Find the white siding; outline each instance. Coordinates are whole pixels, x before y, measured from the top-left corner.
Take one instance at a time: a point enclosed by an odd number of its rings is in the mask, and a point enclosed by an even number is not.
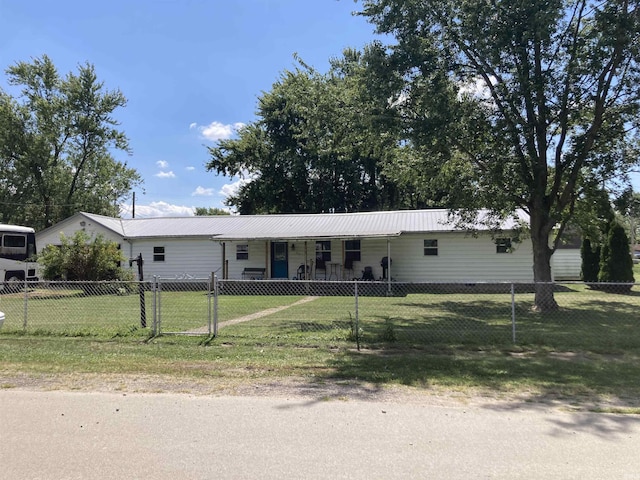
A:
[[[218,243],[205,239],[154,239],[134,242],[130,245],[123,246],[123,253],[127,256],[136,257],[142,253],[145,281],[155,276],[166,278],[173,278],[187,275],[197,278],[208,278],[211,273],[221,269],[221,248]],[[154,247],[164,247],[165,261],[154,261]],[[137,270],[135,263],[132,267]]]
[[[510,253],[496,253],[495,241],[487,235],[476,238],[460,233],[407,234],[389,239],[392,259],[391,272],[392,279],[401,282],[469,282],[492,281],[533,281],[532,258],[532,249],[529,241],[514,245],[514,251]],[[270,269],[269,261],[269,242],[261,241],[251,242],[226,242],[227,259],[229,263],[229,279],[241,279],[244,267],[257,267]],[[387,239],[361,239],[361,260],[354,263],[353,277],[361,277],[365,266],[371,266],[376,279],[381,279],[383,272],[380,264],[382,257],[387,256]],[[305,241],[288,242],[289,254],[289,278],[296,276],[298,266],[304,264],[305,252]],[[343,241],[335,238],[331,243],[331,261],[343,265]],[[424,256],[424,239],[438,239],[438,256]],[[236,243],[249,244],[249,260],[235,260]],[[307,241],[307,262],[315,261],[315,241]],[[341,278],[346,278],[342,271]]]
[[[408,234],[391,240],[391,276],[394,280],[402,282],[465,282],[488,281],[533,281],[531,244],[527,241],[514,245],[513,253],[496,253],[495,241],[488,235],[473,238],[462,233],[427,233],[425,234]],[[361,269],[366,265],[372,266],[376,279],[382,276],[381,258],[387,255],[386,241],[363,241],[363,260],[360,264]],[[438,239],[438,256],[424,256],[424,243],[426,239]]]
[[[114,241],[125,248],[122,237],[111,230],[106,229],[102,226],[92,222],[80,216],[74,216],[54,226],[57,228],[51,228],[36,234],[37,242],[37,249],[40,253],[45,246],[50,244],[57,245],[61,245],[60,236],[62,234],[69,238],[75,235],[76,231],[83,230],[92,237],[101,235],[107,240]],[[79,222],[84,222],[84,226]]]
[[[551,259],[553,276],[554,280],[580,280],[581,276],[581,254],[579,249],[559,249],[554,252]]]
[[[226,258],[229,266],[228,279],[241,279],[243,270],[248,267],[261,268],[267,268],[268,273],[268,266],[267,262],[268,256],[269,242],[263,241],[241,241],[237,242],[225,242],[226,246],[225,251]],[[248,245],[248,259],[244,260],[236,260],[236,254],[237,252],[236,245]],[[222,248],[217,241],[211,243],[216,246],[221,260],[222,252]],[[217,276],[222,277],[222,269]]]

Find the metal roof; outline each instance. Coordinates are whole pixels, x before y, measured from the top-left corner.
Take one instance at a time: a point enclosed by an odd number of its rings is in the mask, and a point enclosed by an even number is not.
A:
[[[448,232],[457,230],[449,217],[449,209],[430,209],[372,212],[319,214],[288,214],[221,216],[163,217],[137,219],[120,219],[85,213],[91,220],[129,239],[135,239],[165,237],[208,237],[219,240],[288,239],[391,237],[407,233]],[[502,230],[511,230],[517,225],[511,220],[502,225]],[[477,225],[478,230],[487,230],[481,225]],[[526,217],[520,216],[526,222]]]

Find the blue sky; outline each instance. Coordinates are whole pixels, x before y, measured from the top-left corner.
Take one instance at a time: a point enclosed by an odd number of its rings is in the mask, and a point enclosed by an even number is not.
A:
[[[105,1],[77,0],[0,0],[0,68],[0,87],[7,89],[5,69],[14,63],[48,55],[63,76],[87,61],[95,66],[98,77],[109,90],[119,88],[128,99],[128,105],[115,113],[130,141],[134,155],[116,153],[118,158],[137,170],[144,179],[143,189],[136,190],[136,217],[192,215],[194,207],[222,207],[225,195],[233,186],[234,180],[207,172],[204,166],[208,159],[207,146],[213,146],[216,139],[233,135],[235,125],[253,122],[260,92],[268,91],[284,70],[295,68],[294,53],[298,54],[306,63],[324,72],[331,57],[339,57],[345,47],[360,48],[374,39],[373,27],[362,18],[350,14],[360,6],[351,0],[114,0]],[[122,212],[125,217],[131,217],[131,202]]]

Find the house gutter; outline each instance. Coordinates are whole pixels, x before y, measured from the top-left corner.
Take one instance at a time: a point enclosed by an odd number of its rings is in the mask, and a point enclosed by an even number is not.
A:
[[[395,233],[377,234],[358,234],[348,235],[350,234],[330,235],[323,234],[315,235],[299,235],[291,236],[287,235],[269,236],[224,236],[222,235],[218,236],[214,235],[210,237],[210,240],[215,241],[303,241],[323,239],[329,239],[346,240],[353,239],[376,238],[392,238],[399,237],[404,232],[393,232]]]

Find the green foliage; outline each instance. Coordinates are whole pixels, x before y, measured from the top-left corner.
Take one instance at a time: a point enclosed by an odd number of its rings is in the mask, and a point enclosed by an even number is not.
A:
[[[623,226],[614,220],[609,230],[607,239],[607,243],[603,245],[602,249],[598,279],[599,282],[634,283],[633,266],[633,262],[629,250],[629,241]],[[632,287],[630,284],[628,290]]]
[[[119,128],[113,114],[117,109],[126,105],[126,99],[119,90],[107,90],[97,78],[94,67],[90,64],[80,65],[77,72],[61,77],[50,59],[45,55],[30,62],[19,62],[7,69],[9,85],[21,88],[16,98],[0,89],[0,176],[2,183],[0,190],[0,222],[26,224],[38,229],[45,228],[81,210],[112,216],[118,216],[118,202],[127,196],[133,187],[142,182],[138,173],[113,156],[115,152],[130,153],[128,139]]]
[[[195,207],[195,216],[203,216],[226,215],[230,215],[230,212],[221,208],[213,207],[205,208],[207,207]]]
[[[396,121],[387,108],[387,96],[381,94],[367,71],[378,69],[379,59],[384,57],[380,47],[371,46],[363,53],[347,50],[342,59],[333,60],[329,73],[321,74],[303,63],[294,71],[285,71],[271,89],[259,98],[258,119],[241,130],[237,139],[223,140],[210,150],[210,160],[206,168],[218,174],[243,177],[246,181],[236,195],[229,198],[227,204],[236,208],[240,214],[271,213],[369,211],[410,206],[414,198],[409,190],[402,192],[383,172],[384,165],[391,164],[397,152]]]
[[[600,186],[588,185],[584,185],[580,196],[575,205],[573,217],[571,223],[577,227],[585,238],[589,238],[594,244],[601,245],[606,242],[607,233],[613,220],[617,217],[611,205],[610,194]]]
[[[39,256],[38,261],[43,267],[43,278],[50,280],[63,279],[73,281],[124,280],[132,280],[132,273],[119,266],[125,259],[116,242],[106,240],[103,236],[99,235],[92,239],[86,232],[79,230],[70,239],[61,234],[61,246],[47,245]]]
[[[380,341],[392,343],[398,341],[396,330],[391,319],[385,319],[383,330],[380,334]]]
[[[582,267],[581,268],[581,277],[584,282],[598,282],[598,275],[600,267],[600,246],[592,246],[590,239],[584,238],[582,243],[581,250]]]
[[[628,229],[630,237],[630,242],[634,247],[640,237],[640,193],[634,192],[632,188],[629,188],[622,193],[614,202],[615,207],[625,225]]]
[[[574,213],[576,204],[585,187],[628,181],[628,174],[640,158],[638,151],[638,114],[640,110],[640,21],[636,3],[607,0],[593,5],[584,0],[565,2],[498,0],[494,2],[446,0],[425,2],[418,0],[364,0],[362,14],[375,24],[379,33],[394,36],[397,42],[389,47],[387,65],[403,83],[390,98],[403,120],[403,142],[412,154],[396,158],[401,165],[388,172],[394,180],[410,171],[424,172],[422,191],[445,190],[448,207],[475,210],[487,208],[503,216],[520,208],[530,213],[531,238],[534,255],[534,279],[540,282],[551,282],[549,235],[558,227],[561,234]],[[540,295],[535,301],[539,311],[558,308],[552,296]]]

